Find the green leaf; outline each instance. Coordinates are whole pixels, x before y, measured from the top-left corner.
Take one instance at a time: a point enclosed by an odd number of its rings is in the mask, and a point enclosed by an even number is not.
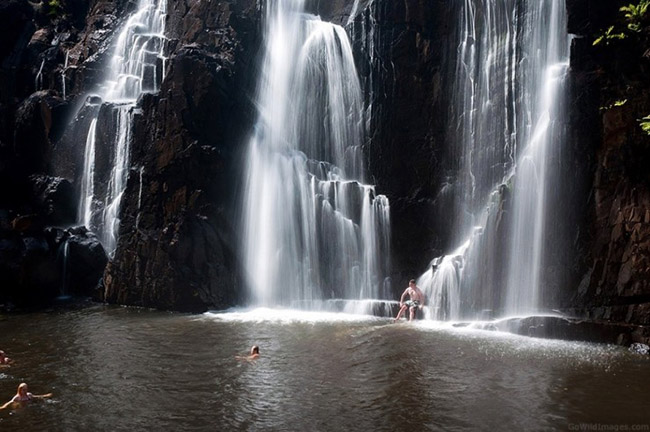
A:
[[[647,116],[642,118],[638,120],[642,129],[649,135],[650,135],[650,115]]]

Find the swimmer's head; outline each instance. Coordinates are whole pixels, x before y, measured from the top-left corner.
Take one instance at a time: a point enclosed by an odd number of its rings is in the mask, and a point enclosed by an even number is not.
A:
[[[22,383],[18,386],[17,393],[23,396],[28,392],[28,386],[26,383]]]
[[[411,279],[409,282],[409,285],[415,285],[416,283],[415,279]]]
[[[259,347],[255,345],[251,348],[251,355],[258,354],[259,354]]]

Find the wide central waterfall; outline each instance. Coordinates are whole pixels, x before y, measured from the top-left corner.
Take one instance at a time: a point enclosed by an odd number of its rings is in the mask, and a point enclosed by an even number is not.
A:
[[[114,53],[99,95],[100,104],[90,97],[88,104],[93,105],[95,114],[88,131],[84,157],[84,169],[81,181],[79,215],[79,222],[97,233],[108,253],[113,253],[117,243],[121,197],[125,189],[129,168],[129,151],[132,132],[131,128],[138,98],[145,92],[157,92],[163,78],[166,40],[164,29],[166,14],[166,0],[139,0],[137,9],[128,19],[118,35]],[[97,136],[109,137],[102,147],[98,149]],[[109,163],[106,174],[99,167]]]
[[[342,27],[321,21],[319,17],[305,13],[303,0],[272,0],[265,3],[265,50],[257,96],[259,118],[248,150],[245,185],[244,222],[244,259],[253,304],[315,308],[323,300],[385,298],[388,294],[389,206],[386,197],[376,194],[373,186],[365,184],[362,148],[364,137],[363,98],[349,40]]]
[[[561,222],[562,217],[550,205],[551,185],[557,175],[548,162],[564,141],[564,78],[567,71],[570,39],[567,30],[565,0],[464,0],[459,6],[458,49],[452,94],[450,143],[453,147],[456,178],[452,188],[456,225],[453,229],[457,249],[433,261],[431,267],[418,281],[431,299],[431,317],[437,319],[470,319],[539,312],[543,305],[541,279],[545,260],[549,252],[544,245],[551,226]]]

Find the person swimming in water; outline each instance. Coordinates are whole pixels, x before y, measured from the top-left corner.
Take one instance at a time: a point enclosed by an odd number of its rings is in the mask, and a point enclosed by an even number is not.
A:
[[[256,345],[252,346],[252,347],[248,356],[236,356],[237,359],[242,360],[253,360],[259,358],[260,354],[259,351],[259,347]]]
[[[12,362],[12,360],[8,357],[6,355],[4,351],[0,350],[0,366],[1,366],[5,367],[10,365]]]
[[[8,402],[1,406],[0,405],[0,410],[4,409],[8,407],[13,404],[23,404],[39,399],[49,398],[52,397],[52,393],[41,395],[34,395],[28,391],[28,386],[26,383],[22,383],[18,386],[16,395]]]

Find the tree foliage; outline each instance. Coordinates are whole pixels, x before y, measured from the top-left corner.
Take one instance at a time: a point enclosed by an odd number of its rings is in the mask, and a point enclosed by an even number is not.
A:
[[[64,7],[63,0],[48,0],[47,3],[47,15],[51,17],[52,18],[56,18],[62,15],[64,10]]]
[[[620,11],[625,13],[625,18],[627,22],[627,27],[630,31],[637,32],[637,33],[641,31],[643,21],[647,13],[650,8],[650,0],[641,0],[639,4],[630,4],[626,6],[621,7]]]
[[[606,32],[602,35],[596,38],[593,43],[594,46],[598,45],[604,42],[605,45],[609,45],[611,41],[616,40],[624,40],[627,36],[625,33],[621,32],[616,33],[614,30],[615,28],[614,26],[610,26]]]

